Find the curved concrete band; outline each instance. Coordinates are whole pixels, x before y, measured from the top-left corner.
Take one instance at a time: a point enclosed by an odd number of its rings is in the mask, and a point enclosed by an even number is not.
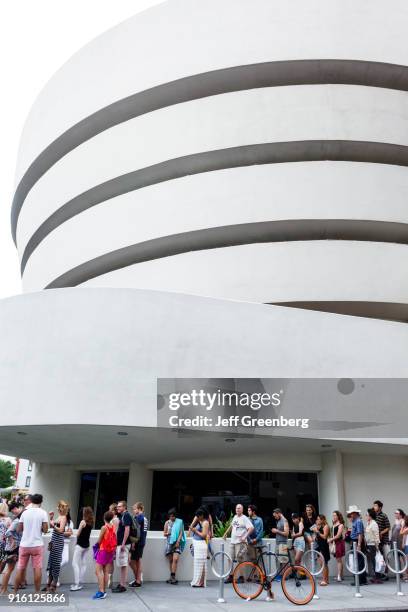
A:
[[[336,161],[350,161],[408,166],[408,146],[364,141],[332,140],[309,140],[305,141],[277,142],[235,147],[189,155],[170,160],[113,178],[82,193],[59,208],[43,222],[29,240],[22,256],[21,267],[22,274],[30,256],[46,236],[59,226],[76,215],[96,205],[123,194],[152,185],[190,175],[232,168],[263,164],[329,160]]]
[[[135,264],[194,251],[223,248],[248,244],[313,240],[348,240],[408,244],[408,224],[379,221],[362,220],[312,219],[291,220],[250,223],[210,228],[162,237],[131,245],[105,254],[88,261],[66,272],[47,285],[47,289],[71,287],[84,283],[95,277]]]
[[[147,113],[169,106],[215,95],[257,88],[296,85],[331,84],[341,84],[358,85],[408,91],[408,66],[387,63],[357,60],[319,59],[268,62],[231,67],[190,76],[157,86],[117,101],[93,113],[67,130],[51,143],[31,164],[18,184],[13,200],[11,215],[12,236],[15,242],[18,218],[25,199],[33,186],[54,164],[72,150],[98,134],[114,126]]]

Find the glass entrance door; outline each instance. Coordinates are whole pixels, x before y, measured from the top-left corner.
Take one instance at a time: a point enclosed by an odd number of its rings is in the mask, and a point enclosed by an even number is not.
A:
[[[81,473],[81,478],[77,524],[79,525],[82,515],[82,508],[86,506],[92,507],[96,517],[95,528],[100,528],[103,523],[103,515],[108,509],[110,504],[127,499],[128,481],[129,475],[129,471],[107,471],[105,472],[85,472]]]

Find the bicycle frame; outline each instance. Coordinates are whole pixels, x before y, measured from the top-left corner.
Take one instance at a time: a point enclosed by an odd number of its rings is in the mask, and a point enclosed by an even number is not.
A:
[[[294,564],[291,559],[290,554],[294,547],[288,548],[288,554],[284,555],[273,552],[268,552],[264,551],[265,546],[261,546],[263,547],[258,547],[258,552],[255,563],[261,568],[265,577],[265,588],[267,588],[267,582],[271,583],[273,579],[280,575],[284,575],[283,574],[289,565],[289,567],[294,567]],[[266,556],[275,557],[277,567],[280,566],[277,572],[273,576],[272,578],[268,576],[268,574],[266,570],[264,558]],[[284,564],[280,564],[279,557],[286,557],[287,555],[288,559]]]

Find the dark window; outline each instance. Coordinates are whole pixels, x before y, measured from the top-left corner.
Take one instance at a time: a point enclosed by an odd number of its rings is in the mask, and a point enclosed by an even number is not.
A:
[[[103,523],[103,515],[108,509],[110,504],[123,500],[127,500],[128,480],[129,476],[129,472],[114,471],[109,472],[85,472],[81,474],[81,480],[77,521],[78,526],[82,516],[82,507],[89,506],[94,510],[96,518],[95,523],[95,528],[100,528]]]
[[[153,483],[151,528],[155,530],[162,529],[167,510],[175,505],[178,509],[187,526],[199,505],[204,504],[210,509],[213,516],[223,519],[229,516],[238,502],[246,506],[252,502],[258,506],[258,511],[264,520],[267,531],[275,524],[271,513],[278,505],[289,520],[292,512],[303,512],[306,504],[311,503],[318,508],[317,474],[313,473],[307,474],[308,478],[300,483],[298,479],[299,473],[285,473],[230,471],[154,471]]]

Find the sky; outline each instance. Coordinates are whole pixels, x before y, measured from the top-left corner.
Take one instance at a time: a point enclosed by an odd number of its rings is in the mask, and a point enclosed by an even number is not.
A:
[[[0,101],[2,124],[1,128],[0,163],[1,172],[0,189],[0,299],[20,293],[21,289],[18,258],[10,230],[10,210],[14,187],[14,179],[19,140],[25,120],[36,97],[52,75],[80,48],[96,36],[138,12],[158,3],[162,0],[121,0],[117,2],[109,0],[13,0],[2,4],[2,31],[0,39],[1,76],[2,94]]]
[[[53,74],[79,49],[101,33],[140,11],[160,3],[160,0],[82,0],[15,0],[2,3],[2,30],[0,39],[1,77],[2,94],[0,98],[1,133],[0,152],[0,299],[21,293],[21,287],[18,256],[11,236],[10,225],[10,211],[14,188],[14,179],[19,140],[25,120],[36,97]]]

